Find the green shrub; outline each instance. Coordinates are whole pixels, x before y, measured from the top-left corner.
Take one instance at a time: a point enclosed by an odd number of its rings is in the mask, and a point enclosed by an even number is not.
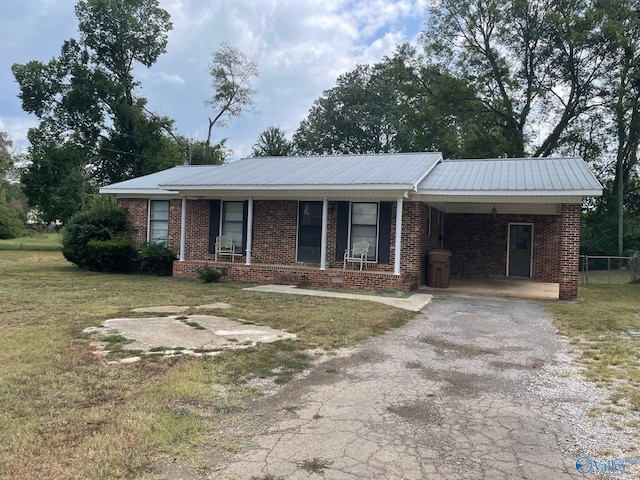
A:
[[[221,279],[227,272],[227,268],[216,268],[206,265],[197,271],[198,277],[203,283],[218,283]]]
[[[24,222],[20,219],[17,211],[5,204],[0,203],[0,239],[7,239],[16,238],[24,235]]]
[[[110,240],[125,236],[129,229],[129,222],[126,213],[112,205],[98,205],[76,214],[66,223],[62,236],[63,254],[67,260],[84,269],[92,269],[95,264],[88,244],[92,241],[103,241]]]
[[[164,246],[159,244],[148,243],[141,248],[139,253],[140,267],[142,273],[163,276],[171,276],[173,261],[177,258],[173,252]]]
[[[109,272],[127,272],[132,270],[132,264],[135,260],[137,256],[137,251],[131,240],[124,236],[120,236],[115,238],[107,240],[90,240],[87,244],[87,251],[88,255],[87,262],[87,268],[94,271]]]

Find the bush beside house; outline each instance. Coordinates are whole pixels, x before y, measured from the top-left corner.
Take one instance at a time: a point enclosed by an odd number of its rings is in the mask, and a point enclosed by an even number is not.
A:
[[[62,241],[63,247],[63,254],[66,259],[80,268],[100,272],[140,272],[155,275],[171,275],[173,262],[176,258],[172,251],[161,245],[153,244],[145,244],[138,250],[128,235],[130,230],[130,222],[126,213],[119,209],[114,202],[98,203],[84,211],[75,214],[67,223],[63,231]]]

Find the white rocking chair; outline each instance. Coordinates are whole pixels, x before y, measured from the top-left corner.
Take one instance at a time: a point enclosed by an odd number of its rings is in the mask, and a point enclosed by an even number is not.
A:
[[[367,265],[366,261],[369,249],[369,243],[365,241],[360,241],[354,243],[351,250],[346,250],[344,254],[343,269],[345,271],[347,262],[360,262],[360,272],[364,268],[362,267]]]
[[[215,248],[214,259],[217,263],[218,259],[218,255],[230,255],[233,263],[235,260],[235,247],[233,243],[233,238],[230,236],[216,236]]]

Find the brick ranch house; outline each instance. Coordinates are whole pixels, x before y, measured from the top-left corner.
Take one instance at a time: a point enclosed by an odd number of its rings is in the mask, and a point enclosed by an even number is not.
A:
[[[439,152],[335,156],[249,158],[218,166],[181,166],[101,188],[101,193],[113,194],[132,220],[134,242],[162,242],[178,255],[173,271],[175,276],[194,276],[204,264],[228,267],[226,280],[266,283],[295,283],[313,286],[361,289],[414,289],[425,282],[425,259],[430,249],[443,248],[451,250],[451,277],[508,278],[523,277],[542,282],[559,283],[559,299],[574,299],[577,295],[581,205],[584,198],[601,195],[603,189],[581,158],[444,160]],[[352,263],[343,270],[343,252],[357,240],[368,240],[370,247],[365,270]],[[215,238],[220,235],[232,236],[238,254],[232,263],[228,256],[214,261]]]

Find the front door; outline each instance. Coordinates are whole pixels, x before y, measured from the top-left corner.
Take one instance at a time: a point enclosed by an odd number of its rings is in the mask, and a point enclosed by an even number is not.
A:
[[[507,275],[512,276],[531,277],[531,271],[532,237],[533,224],[509,224],[508,255],[508,270]]]
[[[321,259],[322,219],[323,203],[320,201],[299,201],[298,243],[297,262],[319,263]]]

